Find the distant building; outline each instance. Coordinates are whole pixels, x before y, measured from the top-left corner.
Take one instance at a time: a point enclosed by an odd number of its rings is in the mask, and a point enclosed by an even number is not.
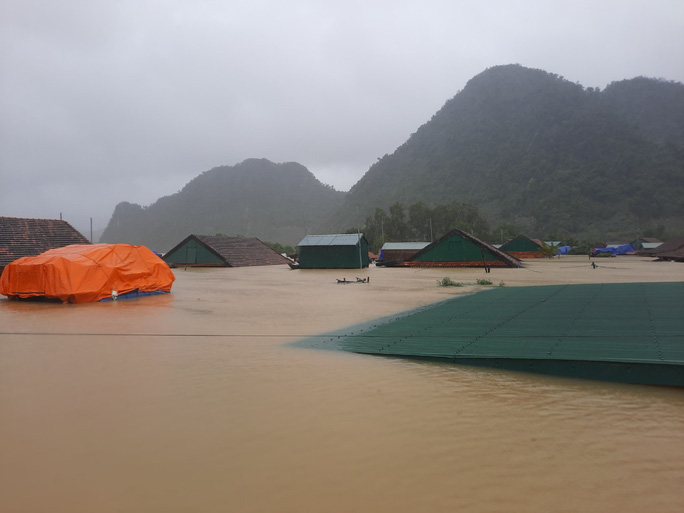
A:
[[[299,254],[298,260],[300,269],[356,269],[368,267],[369,263],[368,248],[368,242],[363,234],[331,234],[327,235],[308,235],[298,244]]]
[[[190,235],[164,255],[163,259],[172,267],[200,266],[209,267],[237,267],[275,265],[288,264],[290,260],[281,255],[258,239],[254,238],[198,235]]]
[[[516,258],[521,259],[542,258],[546,256],[543,251],[543,243],[538,240],[531,239],[523,235],[518,235],[518,236],[506,242],[499,247],[500,250]]]
[[[68,223],[62,220],[46,219],[33,219],[6,217],[0,217],[0,274],[7,264],[19,258],[27,256],[36,256],[48,250],[62,247],[73,244],[90,244],[90,241]]]
[[[637,252],[645,250],[654,249],[662,245],[664,243],[658,239],[654,238],[639,238],[630,243]]]
[[[675,261],[684,262],[684,237],[680,237],[666,242],[653,249],[640,250],[639,255],[644,256],[648,256],[657,258],[661,260]]]
[[[379,259],[382,263],[396,261],[403,261],[410,257],[430,244],[429,242],[385,242],[380,251]]]
[[[421,267],[481,267],[485,268],[496,267],[522,267],[521,263],[516,259],[473,236],[461,230],[455,229],[436,241],[428,245],[403,261],[390,264],[392,266]]]

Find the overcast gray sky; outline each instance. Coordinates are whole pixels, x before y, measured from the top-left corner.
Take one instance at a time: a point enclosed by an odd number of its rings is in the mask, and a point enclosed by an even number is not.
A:
[[[347,191],[382,154],[391,153],[476,75],[494,65],[515,63],[552,72],[588,87],[604,87],[611,82],[643,75],[684,82],[684,0],[339,0],[0,0],[0,216],[64,218],[85,233],[91,216],[96,231],[105,228],[117,203],[127,201],[147,205],[178,190],[204,170],[254,157],[280,162],[295,161],[307,167],[321,181]]]

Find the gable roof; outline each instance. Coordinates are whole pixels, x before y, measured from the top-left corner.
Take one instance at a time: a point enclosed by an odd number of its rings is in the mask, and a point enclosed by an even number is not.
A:
[[[219,258],[228,267],[239,267],[288,264],[289,260],[281,255],[257,238],[216,236],[196,235],[192,234],[164,255],[165,259],[193,239]]]
[[[360,238],[365,240],[365,236],[362,234],[328,234],[326,235],[308,235],[304,237],[297,246],[299,247],[316,246],[357,246]]]
[[[516,237],[507,241],[499,247],[499,249],[506,252],[511,251],[523,252],[536,251],[540,251],[542,245],[541,241],[531,239],[524,235],[519,235]]]
[[[21,257],[30,256],[36,256],[48,250],[62,247],[73,244],[90,244],[90,241],[67,222],[62,220],[48,219],[39,219],[4,217],[0,217],[0,270],[13,261]]]
[[[680,237],[666,242],[653,249],[649,249],[639,252],[640,255],[669,259],[680,260],[684,259],[684,237]]]
[[[454,229],[436,241],[430,244],[410,257],[403,265],[420,265],[459,266],[484,267],[491,267],[497,265],[511,267],[522,267],[520,261],[485,242],[459,229]],[[455,259],[448,261],[438,260],[433,261],[428,258],[431,251],[436,248],[447,242],[453,238],[459,238],[468,242],[477,250],[477,259],[460,261]]]
[[[661,244],[661,245],[656,248],[643,253],[650,254],[657,254],[661,252],[666,252],[675,251],[679,249],[684,248],[684,236],[679,238],[670,240]]]

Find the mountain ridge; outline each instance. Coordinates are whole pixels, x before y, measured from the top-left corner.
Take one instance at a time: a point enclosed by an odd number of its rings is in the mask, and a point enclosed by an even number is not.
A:
[[[107,227],[100,240],[108,242],[125,242],[148,245],[160,251],[166,251],[190,234],[214,235],[218,233],[256,237],[268,242],[296,243],[306,234],[317,228],[320,217],[329,215],[341,205],[344,194],[318,181],[313,174],[300,164],[292,162],[277,164],[265,159],[248,159],[233,166],[219,166],[204,172],[191,180],[177,193],[163,197],[147,207],[124,202],[118,204]]]
[[[603,90],[587,88],[554,74],[517,65],[503,65],[490,68],[477,75],[392,153],[380,158],[346,194],[318,181],[310,171],[297,162],[275,164],[265,159],[249,159],[233,166],[219,166],[197,176],[176,194],[164,197],[148,207],[122,202],[116,208],[101,241],[142,243],[163,251],[191,233],[255,236],[267,241],[294,245],[307,233],[344,232],[377,210],[399,202],[408,205],[419,201],[431,206],[459,202],[475,206],[496,231],[496,224],[508,224],[533,237],[569,238],[598,241],[639,235],[651,231],[684,231],[684,90],[682,83],[641,77],[611,83]]]
[[[460,201],[474,204],[494,223],[513,222],[532,235],[541,236],[555,231],[567,236],[603,237],[630,229],[643,230],[651,225],[664,223],[676,229],[684,228],[678,221],[684,214],[678,197],[684,192],[684,162],[680,134],[684,134],[684,85],[642,77],[611,84],[603,91],[570,82],[556,75],[515,65],[493,67],[474,77],[427,122],[393,153],[380,158],[350,190],[338,217],[359,207],[367,216],[372,211],[365,206],[386,207],[395,201],[405,202],[422,201],[430,204]],[[643,207],[649,194],[654,198],[665,195],[651,213]],[[660,101],[660,92],[667,89],[668,101]],[[659,106],[659,116],[651,115],[653,103]],[[629,104],[636,97],[643,99],[640,105]]]

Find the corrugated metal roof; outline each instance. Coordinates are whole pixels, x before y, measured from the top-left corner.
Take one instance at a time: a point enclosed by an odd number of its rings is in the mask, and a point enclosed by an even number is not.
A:
[[[386,321],[376,321],[365,328],[354,327],[354,333],[341,336],[333,342],[338,348],[359,353],[433,359],[467,364],[614,381],[684,386],[684,286],[682,282],[650,283],[567,285],[493,288],[480,293],[460,297]]]
[[[359,238],[359,234],[328,234],[326,235],[307,235],[297,246],[301,247],[304,246],[354,246],[358,245]],[[360,237],[364,237],[364,235],[360,233]]]
[[[401,263],[400,265],[415,266],[456,266],[465,265],[482,267],[500,265],[510,267],[521,267],[520,262],[515,258],[479,239],[459,229],[454,229],[436,241],[431,243],[412,256],[410,261]],[[452,252],[448,241],[460,239],[466,243],[457,253]],[[465,253],[476,258],[465,258]],[[430,252],[439,253],[431,256]],[[451,258],[445,259],[445,254]]]
[[[536,251],[540,249],[541,245],[541,241],[535,239],[531,239],[524,235],[519,235],[512,239],[507,241],[501,245],[499,249],[504,252],[515,251]]]
[[[384,251],[388,251],[413,250],[417,251],[422,249],[430,244],[430,242],[387,242],[383,244],[381,249]]]

